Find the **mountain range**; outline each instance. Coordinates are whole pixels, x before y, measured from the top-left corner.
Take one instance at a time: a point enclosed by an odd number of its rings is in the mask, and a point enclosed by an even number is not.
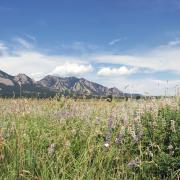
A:
[[[89,96],[104,96],[111,95],[117,97],[123,96],[123,92],[118,89],[114,87],[112,88],[108,88],[102,85],[87,80],[83,78],[71,77],[61,77],[49,75],[38,81],[36,81],[24,74],[18,74],[17,76],[13,76],[6,73],[2,71],[0,71],[0,96],[10,97],[14,96],[16,97],[20,96],[24,96],[35,97],[33,96],[48,97],[53,96],[57,94],[69,95],[78,96],[86,95]]]
[[[64,77],[64,78],[56,76],[49,75],[38,81],[36,81],[24,74],[18,74],[17,76],[13,76],[6,73],[0,70],[0,96],[8,96],[6,97],[13,96],[22,96],[20,95],[27,96],[37,96],[46,97],[53,96],[57,94],[69,95],[80,96],[84,95],[97,96],[106,96],[112,94],[110,95],[117,96],[122,96],[123,94],[124,93],[116,88],[108,88],[99,84],[89,81],[83,78],[71,77]]]

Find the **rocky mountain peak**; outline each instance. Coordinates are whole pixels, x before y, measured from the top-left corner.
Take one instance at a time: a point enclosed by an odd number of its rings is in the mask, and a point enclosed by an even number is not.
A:
[[[14,81],[18,83],[21,83],[23,85],[27,84],[31,84],[31,85],[35,83],[35,81],[31,79],[31,78],[24,74],[19,74],[16,76],[14,76]]]

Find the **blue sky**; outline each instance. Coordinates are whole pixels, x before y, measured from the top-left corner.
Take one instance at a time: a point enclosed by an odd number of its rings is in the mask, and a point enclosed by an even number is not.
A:
[[[39,79],[48,74],[63,76],[74,76],[83,77],[110,87],[115,86],[123,90],[143,93],[147,92],[151,94],[163,94],[165,88],[169,87],[169,94],[173,94],[176,88],[180,83],[180,0],[174,0],[109,0],[30,0],[0,0],[0,69],[14,75],[20,72],[25,73],[34,78]],[[123,89],[128,84],[129,89]]]

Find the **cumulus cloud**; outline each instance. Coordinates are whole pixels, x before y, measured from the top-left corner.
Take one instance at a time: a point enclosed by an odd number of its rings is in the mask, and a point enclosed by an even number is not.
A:
[[[122,67],[116,68],[105,67],[100,69],[97,74],[100,76],[120,76],[129,75],[133,74],[137,72],[137,68],[129,68],[125,66],[120,66]]]
[[[90,65],[86,65],[75,63],[71,63],[67,62],[63,64],[56,67],[55,68],[51,73],[51,74],[63,76],[79,75],[81,75],[82,74],[91,72],[93,69],[94,68]]]
[[[35,49],[32,44],[28,41],[21,38],[17,38],[12,41],[22,45],[18,48],[12,49],[8,49],[6,45],[5,44],[0,42],[0,70],[2,70],[10,74],[15,75],[19,73],[24,73],[35,79],[40,79],[46,75],[50,74],[54,74],[62,76],[79,75],[91,72],[93,69],[92,65],[84,60],[84,58],[74,56],[70,56],[66,55],[67,56],[59,55],[51,55],[37,51]]]
[[[73,73],[72,74],[83,72],[82,73],[90,72],[91,67],[90,65],[86,66],[84,61],[80,58],[79,57],[55,55],[49,55],[34,51],[17,51],[17,52],[0,56],[0,69],[9,73],[15,75],[19,73],[24,73],[36,79],[42,78],[44,76],[52,72],[59,74],[60,76],[60,72],[58,73],[58,69],[60,69],[60,67],[64,67],[63,72],[67,71],[69,74],[72,69]],[[64,65],[65,62],[69,62],[69,64],[67,63]],[[74,71],[73,69],[74,66]]]

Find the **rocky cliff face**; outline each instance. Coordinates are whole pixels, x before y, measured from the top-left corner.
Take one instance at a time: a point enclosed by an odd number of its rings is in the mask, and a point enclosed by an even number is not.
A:
[[[14,86],[15,84],[15,82],[13,80],[13,76],[10,75],[5,73],[6,72],[0,71],[0,85],[3,86]]]
[[[46,77],[39,81],[37,83],[46,88],[48,88],[54,91],[63,93],[65,91],[69,91],[75,94],[80,95],[86,95],[101,96],[105,96],[109,94],[115,95],[116,93],[116,96],[119,96],[123,93],[117,89],[113,90],[115,88],[108,89],[108,88],[101,85],[87,80],[83,78],[69,77],[62,78],[54,76],[46,76]]]

